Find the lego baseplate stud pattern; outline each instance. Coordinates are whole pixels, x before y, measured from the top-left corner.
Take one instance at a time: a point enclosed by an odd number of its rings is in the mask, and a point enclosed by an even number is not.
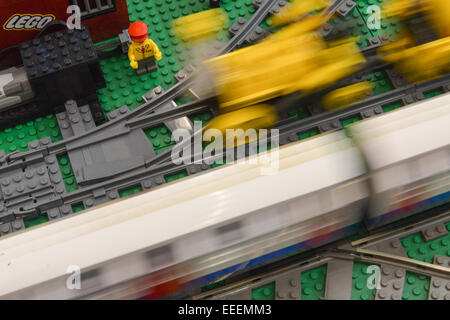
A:
[[[430,283],[430,288],[429,293],[428,300],[450,300],[450,280],[444,279],[437,277],[432,277]],[[433,263],[445,267],[450,268],[450,257],[441,256],[435,254]]]
[[[402,296],[403,300],[426,300],[428,296],[429,292],[430,284],[430,277],[423,275],[416,274],[411,272],[406,272],[406,279],[404,283],[403,295]]]
[[[422,235],[427,242],[441,237],[448,234],[448,232],[444,224],[437,224],[439,225],[434,225],[429,227],[424,230],[421,231]]]
[[[409,258],[427,262],[432,264],[435,255],[450,256],[450,232],[440,237],[433,240],[426,242],[421,233],[417,233],[401,239],[402,244],[406,251]],[[450,223],[446,223],[446,229],[450,231]]]
[[[406,272],[404,269],[382,264],[381,266],[380,283],[381,288],[377,290],[377,293],[375,299],[378,300],[402,300],[402,295],[405,277]]]

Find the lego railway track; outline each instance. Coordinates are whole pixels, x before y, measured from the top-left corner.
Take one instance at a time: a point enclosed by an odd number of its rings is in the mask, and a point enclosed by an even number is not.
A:
[[[50,145],[25,152],[8,154],[4,159],[11,164],[0,168],[0,175],[2,176],[20,168],[25,168],[33,164],[36,160],[49,155],[59,155],[110,139],[109,130],[125,123],[124,128],[117,135],[125,134],[133,129],[154,127],[167,121],[208,111],[210,107],[205,100],[195,101],[168,111],[152,113],[159,107],[171,101],[176,97],[188,90],[191,83],[195,76],[195,72],[190,77],[186,77],[170,89],[153,100],[124,115],[97,128]],[[79,185],[79,189],[60,195],[54,199],[37,201],[20,212],[13,211],[15,219],[27,217],[31,214],[43,212],[65,205],[70,206],[91,198],[93,193],[97,190],[115,190],[128,187],[144,181],[152,181],[152,185],[160,185],[165,183],[164,177],[184,171],[191,175],[211,168],[205,163],[200,164],[176,165],[169,161],[171,153],[170,149],[155,156],[146,162],[127,169],[127,171],[121,172],[119,177],[112,177],[104,181],[87,181]],[[356,116],[364,118],[383,112],[382,106],[401,100],[413,99],[403,104],[413,103],[418,100],[417,94],[450,84],[450,74],[442,78],[417,85],[411,85],[369,98],[362,102],[346,108],[313,116],[303,120],[296,120],[289,118],[279,123],[277,127],[280,131],[280,146],[298,140],[298,134],[313,129],[323,132],[343,128],[340,121]],[[228,52],[239,46],[253,28],[257,27],[260,22],[269,12],[274,2],[266,1],[256,12],[251,20],[230,41],[223,49],[221,53]],[[0,222],[11,222],[11,215],[0,217]],[[223,158],[223,154],[217,154],[214,158]]]
[[[262,282],[261,280],[268,278],[272,278],[296,268],[300,268],[304,271],[317,267],[335,259],[374,265],[388,265],[394,267],[401,268],[408,272],[424,276],[450,280],[450,268],[437,264],[433,264],[390,253],[366,249],[376,243],[387,242],[414,234],[414,233],[421,232],[430,226],[434,226],[438,223],[448,223],[450,215],[450,210],[439,215],[392,230],[387,232],[383,231],[372,234],[364,238],[350,242],[343,240],[347,243],[343,245],[340,242],[328,245],[321,249],[319,253],[312,256],[307,256],[303,255],[295,256],[247,272],[239,275],[233,280],[232,274],[228,283],[221,287],[197,294],[193,293],[190,297],[181,297],[195,300],[206,299],[215,297],[224,298],[224,294],[230,293],[232,295],[226,297],[233,299],[232,292],[237,290],[238,288],[248,286],[257,281]]]
[[[356,116],[367,118],[376,114],[384,113],[382,106],[404,100],[406,105],[423,99],[423,93],[438,88],[444,88],[450,84],[450,74],[441,78],[415,85],[411,85],[382,94],[371,97],[361,102],[346,108],[330,112],[323,113],[301,120],[286,119],[277,126],[279,130],[280,146],[299,140],[298,134],[314,129],[323,132],[342,129],[341,121]],[[126,188],[137,183],[145,181],[152,181],[157,186],[165,183],[164,177],[181,172],[187,172],[193,174],[206,171],[211,168],[208,164],[186,164],[176,165],[170,161],[171,148],[145,163],[145,166],[139,166],[130,169],[128,173],[122,173],[119,177],[115,177],[99,182],[82,185],[76,190],[54,199],[37,202],[22,213],[15,213],[15,218],[23,218],[30,214],[60,207],[62,205],[74,205],[92,197],[93,192],[98,189],[111,190]],[[128,124],[133,128],[154,126],[169,120],[201,112],[207,111],[209,107],[197,101],[175,109],[150,115],[140,118],[128,120]],[[57,143],[48,146],[48,152],[60,154],[64,152],[64,144]],[[0,175],[12,167],[23,166],[22,161],[0,169]],[[215,159],[222,158],[226,155],[223,153],[214,155]],[[87,133],[97,132],[94,130]]]
[[[184,93],[188,90],[190,85],[195,78],[195,74],[182,80],[151,102],[145,103],[137,108],[116,120],[111,121],[95,129],[62,141],[54,143],[46,148],[45,154],[63,153],[67,151],[66,144],[77,140],[81,140],[97,134],[114,126],[119,122],[126,120],[127,121],[150,114],[160,107],[168,103]],[[262,6],[258,8],[252,17],[240,31],[217,53],[224,54],[230,52],[240,46],[248,35],[259,25],[268,14],[270,10],[276,3],[276,1],[266,1]],[[25,159],[25,157],[43,152],[42,148],[31,151],[17,153],[13,153],[7,156],[6,160],[11,162]],[[0,174],[3,172],[0,168]]]
[[[423,99],[422,93],[438,88],[450,85],[450,74],[448,74],[441,78],[415,85],[411,84],[399,89],[395,89],[386,93],[373,96],[351,106],[337,110],[321,113],[310,117],[306,119],[296,120],[289,118],[281,121],[274,127],[280,130],[280,145],[299,140],[296,134],[314,129],[318,129],[321,132],[340,129],[342,128],[341,121],[354,117],[359,116],[363,119],[374,115],[384,113],[382,107],[397,102],[401,102],[405,105],[413,103]],[[138,119],[128,123],[133,127],[151,127],[159,125],[166,121],[175,119],[181,117],[208,111],[209,107],[204,105],[200,101],[187,104],[179,108]],[[170,159],[171,149],[160,154],[150,161],[148,165],[160,165]]]
[[[189,90],[189,86],[195,78],[195,73],[189,77],[185,78],[172,87],[162,95],[150,102],[145,103],[134,110],[114,121],[111,121],[99,127],[84,134],[78,135],[53,144],[47,147],[45,151],[46,154],[60,154],[67,152],[66,144],[97,134],[101,131],[112,127],[120,121],[129,120],[140,117],[147,116],[163,105],[169,103],[177,97]],[[230,52],[239,47],[254,29],[258,27],[259,25],[269,13],[269,12],[276,3],[276,1],[265,1],[256,11],[252,17],[245,25],[217,54],[220,55]],[[5,161],[12,162],[25,159],[25,157],[40,153],[44,150],[38,148],[36,150],[18,153],[12,153],[5,158]],[[327,15],[331,15],[335,13],[338,8],[345,0],[337,0],[323,12]],[[208,110],[205,108],[198,111]],[[191,111],[185,114],[190,115]],[[164,116],[165,112],[160,115]],[[1,168],[0,173],[2,173]]]
[[[167,91],[150,102],[144,104],[132,111],[95,129],[82,133],[52,144],[41,146],[25,152],[13,152],[7,155],[0,155],[0,176],[8,176],[8,173],[16,172],[35,165],[45,157],[64,154],[71,151],[106,140],[111,137],[111,132],[114,132],[114,128],[123,127],[123,123],[139,117],[149,115],[160,107],[174,100],[175,98],[188,91],[192,82],[196,75],[192,75],[183,79]],[[255,28],[257,28],[262,21],[268,14],[270,10],[276,3],[275,1],[266,1],[262,6],[258,8],[250,21],[221,49],[220,54],[226,53],[236,49]],[[53,208],[57,208],[65,203],[66,198],[62,199],[57,195],[57,199],[51,200],[49,206],[42,207],[40,202],[34,201],[34,205],[27,205],[19,210],[10,208],[8,213],[3,212],[6,208],[4,204],[0,202],[0,227],[5,223],[13,222],[21,218],[40,212],[45,212]],[[81,199],[85,197],[78,193],[68,198],[72,199],[74,198]],[[118,131],[117,136],[128,134],[126,129]],[[86,188],[82,188],[88,192],[83,194],[90,193],[96,186]],[[0,200],[5,201],[3,196],[0,193]]]

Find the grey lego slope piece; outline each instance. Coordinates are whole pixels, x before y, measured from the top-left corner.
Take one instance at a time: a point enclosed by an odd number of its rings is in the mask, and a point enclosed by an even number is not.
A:
[[[437,277],[432,277],[430,281],[430,288],[428,298],[428,300],[450,300],[450,280],[444,279]],[[433,263],[450,269],[450,257],[435,255]]]
[[[428,227],[421,231],[422,235],[424,238],[426,242],[433,240],[448,234],[448,232],[446,226],[442,223],[438,223],[440,224],[433,225],[429,227]]]
[[[353,268],[353,261],[335,259],[328,262],[327,268],[326,283],[325,298],[333,300],[349,300],[351,297],[352,284]]]
[[[193,127],[192,123],[188,117],[182,117],[175,120],[165,121],[164,123],[168,129],[172,132],[178,129],[184,129],[190,131],[188,132],[193,132]],[[151,100],[164,93],[164,89],[160,86],[159,86],[147,92],[142,98],[147,102],[150,102]],[[174,109],[178,106],[177,105],[173,100],[163,105],[155,111],[166,111]]]
[[[401,243],[399,239],[388,239],[390,240],[383,241],[374,245],[370,246],[369,246],[365,249],[367,249],[380,252],[388,253],[399,256],[408,258],[408,256]]]
[[[99,180],[128,171],[137,167],[144,166],[146,161],[155,155],[151,143],[141,129],[129,130],[124,121],[101,136],[92,136],[85,140],[69,142],[67,144],[68,155],[72,165],[77,183],[81,184],[86,182]],[[57,115],[58,122],[64,139],[83,134],[90,130],[96,128],[88,106],[77,107],[75,101],[69,101],[65,104],[66,112]],[[117,114],[109,115],[110,119],[121,114],[127,113],[121,107]],[[96,138],[101,139],[96,143]]]
[[[381,269],[380,278],[380,289],[377,289],[375,300],[401,300],[404,284],[406,272],[404,268],[398,268],[390,265],[384,264],[379,265]]]

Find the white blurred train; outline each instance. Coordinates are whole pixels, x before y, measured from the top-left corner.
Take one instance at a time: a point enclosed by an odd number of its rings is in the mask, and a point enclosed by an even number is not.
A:
[[[36,227],[0,240],[0,298],[8,299],[143,298],[158,298],[190,286],[196,286],[268,260],[320,246],[353,233],[363,226],[371,230],[433,207],[448,204],[450,197],[450,94],[445,94],[349,126],[350,137],[343,131],[327,133],[279,148],[279,173],[261,176],[261,164],[248,161],[231,164],[163,186],[157,189],[91,209],[75,216]],[[77,288],[78,269],[81,273],[80,288]]]

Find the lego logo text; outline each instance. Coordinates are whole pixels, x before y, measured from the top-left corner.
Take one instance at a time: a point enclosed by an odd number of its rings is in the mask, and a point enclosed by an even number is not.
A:
[[[45,27],[49,23],[55,20],[55,15],[27,14],[15,14],[9,18],[6,22],[3,27],[6,30],[39,30]]]

